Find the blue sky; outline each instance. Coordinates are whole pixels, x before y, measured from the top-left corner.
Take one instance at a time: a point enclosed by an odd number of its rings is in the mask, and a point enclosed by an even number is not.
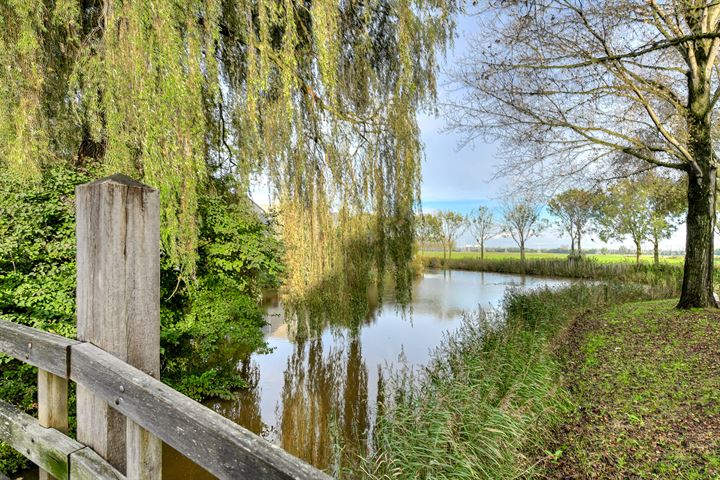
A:
[[[440,210],[451,210],[465,214],[481,205],[491,207],[497,218],[501,216],[502,195],[507,187],[507,179],[495,178],[496,169],[500,161],[496,156],[497,145],[478,142],[460,149],[462,138],[458,133],[446,131],[443,118],[420,113],[418,120],[427,157],[423,163],[423,179],[421,198],[423,211],[430,213]],[[461,17],[458,24],[458,36],[453,49],[449,51],[442,65],[439,80],[439,102],[442,103],[456,94],[449,91],[447,72],[454,63],[468,52],[468,38],[480,34],[475,18]],[[570,239],[553,227],[528,243],[529,248],[555,248],[570,245]],[[661,248],[684,249],[685,230],[682,224],[671,238],[661,242]],[[510,238],[497,238],[489,241],[487,246],[515,246]],[[583,245],[587,247],[603,247],[604,243],[584,238]],[[459,238],[459,245],[473,242],[468,233]],[[609,247],[618,247],[622,242],[612,242]],[[625,246],[632,246],[631,241],[624,241]]]

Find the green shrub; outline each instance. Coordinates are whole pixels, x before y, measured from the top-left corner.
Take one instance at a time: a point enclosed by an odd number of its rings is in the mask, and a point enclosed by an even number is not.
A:
[[[264,223],[253,213],[246,199],[235,197],[219,184],[201,197],[199,211],[202,216],[198,250],[197,271],[195,278],[183,278],[164,254],[161,259],[161,338],[162,380],[198,400],[212,396],[225,396],[246,385],[234,362],[227,359],[245,359],[251,352],[266,349],[261,329],[264,323],[259,304],[261,288],[275,286],[282,272],[280,243],[275,238],[271,224]],[[97,174],[68,167],[56,167],[43,173],[40,183],[23,183],[0,172],[0,318],[70,337],[75,337],[75,237],[74,192],[76,185],[90,181]],[[37,374],[34,369],[5,357],[0,357],[0,398],[34,414]],[[28,464],[25,460],[6,446],[0,445],[0,471],[13,473]]]
[[[27,185],[0,173],[0,318],[70,337],[75,337],[75,248],[74,191],[76,185],[90,180],[86,172],[57,167],[47,172],[39,184]],[[0,399],[14,404],[30,413],[36,413],[37,372],[35,368],[0,355]],[[30,462],[6,445],[0,443],[0,471],[11,473],[27,467]]]

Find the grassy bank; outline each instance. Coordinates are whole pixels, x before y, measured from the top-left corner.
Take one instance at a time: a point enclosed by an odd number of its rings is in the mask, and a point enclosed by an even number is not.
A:
[[[458,270],[479,271],[512,274],[524,273],[530,275],[601,280],[631,284],[639,283],[649,286],[657,296],[667,297],[679,294],[682,282],[683,270],[682,265],[663,263],[657,266],[646,263],[639,265],[627,263],[602,263],[589,258],[581,260],[570,261],[566,258],[528,258],[524,264],[517,258],[489,258],[482,260],[478,258],[454,258],[445,260],[435,257],[424,257],[424,266],[428,268],[445,268]],[[720,279],[719,273],[716,269],[716,277]]]
[[[587,312],[605,308],[608,301],[617,302],[648,298],[650,294],[646,288],[638,286],[576,285],[562,289],[509,294],[505,302],[506,314],[479,314],[466,320],[463,327],[449,338],[434,352],[433,359],[422,372],[397,372],[381,391],[390,392],[382,403],[374,435],[375,452],[362,464],[362,472],[349,472],[348,476],[363,476],[367,478],[423,478],[446,479],[479,478],[513,478],[532,475],[544,468],[543,458],[551,455],[547,450],[559,426],[573,411],[571,396],[561,383],[563,367],[556,353],[559,341],[574,318]]]
[[[559,430],[554,444],[550,449],[557,455],[545,463],[545,476],[549,478],[654,478],[715,479],[720,477],[720,312],[713,310],[677,311],[672,300],[618,305],[603,314],[590,317],[572,325],[566,365],[565,385],[577,407]]]

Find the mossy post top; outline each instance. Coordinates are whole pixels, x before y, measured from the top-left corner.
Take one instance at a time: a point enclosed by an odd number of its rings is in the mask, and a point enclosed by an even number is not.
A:
[[[142,183],[122,173],[115,173],[115,174],[84,184],[77,186],[78,189],[91,187],[106,184],[120,185],[132,188],[142,189],[146,191],[157,191],[157,189]]]

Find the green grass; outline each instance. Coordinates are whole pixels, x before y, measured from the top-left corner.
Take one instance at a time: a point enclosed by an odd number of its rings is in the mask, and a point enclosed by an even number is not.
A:
[[[545,460],[546,478],[576,478],[713,479],[720,478],[720,312],[713,310],[678,311],[673,308],[675,301],[656,301],[615,306],[604,314],[589,318],[573,325],[567,360],[569,367],[565,382],[577,407],[565,423],[550,450],[561,453],[551,461]]]
[[[362,464],[359,471],[345,472],[351,478],[505,479],[534,476],[544,464],[540,460],[559,457],[563,451],[548,449],[560,424],[573,410],[568,391],[561,383],[563,366],[556,355],[557,343],[574,317],[589,310],[602,309],[608,301],[616,302],[648,297],[649,291],[643,286],[597,285],[578,284],[559,290],[547,289],[529,293],[511,293],[505,301],[506,314],[481,314],[468,318],[462,328],[450,337],[435,351],[431,363],[418,372],[398,371],[380,390],[378,419],[374,433],[374,451]]]
[[[636,264],[635,254],[587,254],[586,257],[601,264],[611,264],[615,263]],[[526,252],[526,258],[530,260],[566,260],[569,255],[561,253],[552,253]],[[510,259],[519,260],[520,256],[519,252],[489,252],[485,251],[485,260],[506,260]],[[660,256],[660,262],[664,264],[682,266],[684,261],[684,256]],[[452,252],[451,258],[456,259],[480,259],[480,252],[470,252],[462,251],[460,252]],[[443,258],[443,251],[423,251],[420,255],[426,258]],[[641,263],[651,264],[654,260],[652,255],[641,255]]]

